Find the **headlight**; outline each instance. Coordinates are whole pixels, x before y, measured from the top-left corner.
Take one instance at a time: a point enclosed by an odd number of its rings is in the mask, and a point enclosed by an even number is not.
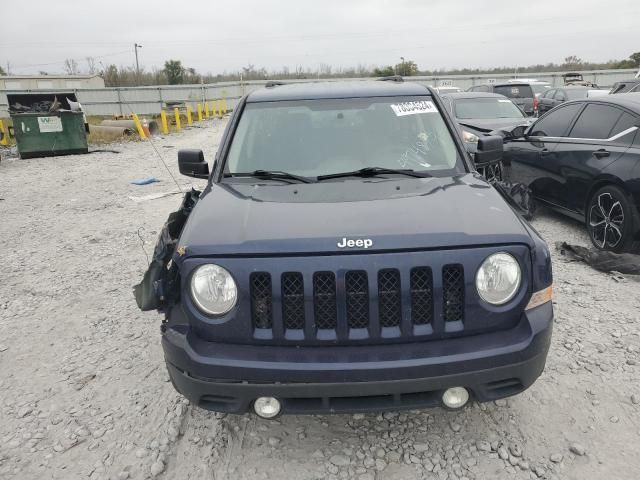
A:
[[[237,288],[234,280],[229,272],[222,267],[214,264],[206,264],[197,268],[193,274],[191,280],[191,294],[194,301],[197,306],[202,312],[212,315],[222,315],[230,311],[236,303],[237,297]]]
[[[465,130],[462,130],[462,136],[463,142],[468,143],[477,143],[479,139],[480,138],[476,135],[472,133]]]
[[[481,265],[476,275],[476,287],[479,294],[482,299],[487,302],[494,305],[501,305],[507,302],[513,298],[517,292],[521,282],[521,269],[516,259],[511,254],[500,252],[489,256]]]

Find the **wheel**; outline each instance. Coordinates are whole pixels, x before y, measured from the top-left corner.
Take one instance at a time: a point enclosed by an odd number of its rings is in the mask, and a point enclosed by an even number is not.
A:
[[[623,190],[612,185],[598,189],[590,199],[586,214],[586,226],[591,240],[596,249],[618,252],[632,251],[640,248],[640,240],[635,240],[634,235],[638,230],[638,221],[632,204]]]

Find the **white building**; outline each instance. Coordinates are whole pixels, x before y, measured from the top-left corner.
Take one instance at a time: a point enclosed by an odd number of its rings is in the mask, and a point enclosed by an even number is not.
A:
[[[104,79],[98,75],[12,75],[10,76],[0,76],[0,90],[65,90],[105,88]]]

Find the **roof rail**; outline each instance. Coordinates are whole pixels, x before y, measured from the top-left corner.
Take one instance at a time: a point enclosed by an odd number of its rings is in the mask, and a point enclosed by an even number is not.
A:
[[[267,81],[265,85],[265,88],[273,88],[279,86],[285,85],[285,82],[280,81],[276,80],[269,80],[271,81]]]
[[[377,81],[387,81],[396,82],[400,83],[405,81],[404,80],[402,76],[398,75],[392,75],[394,76],[389,76],[378,78]]]

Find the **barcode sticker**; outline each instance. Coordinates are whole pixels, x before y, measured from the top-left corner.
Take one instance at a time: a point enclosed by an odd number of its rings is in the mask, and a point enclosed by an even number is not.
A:
[[[401,116],[418,114],[427,113],[437,113],[438,111],[436,107],[433,102],[429,101],[414,101],[412,102],[406,102],[395,104],[390,105],[396,116]]]

